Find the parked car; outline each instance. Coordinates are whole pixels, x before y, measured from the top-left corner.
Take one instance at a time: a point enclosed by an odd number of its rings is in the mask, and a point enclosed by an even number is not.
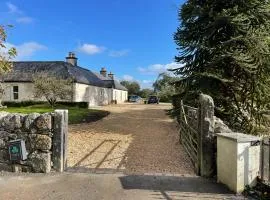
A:
[[[151,95],[153,96],[149,96],[148,100],[148,104],[155,104],[153,103],[159,104],[159,98],[157,96]]]
[[[140,96],[135,95],[131,95],[129,98],[129,102],[134,102],[138,103],[142,100]]]

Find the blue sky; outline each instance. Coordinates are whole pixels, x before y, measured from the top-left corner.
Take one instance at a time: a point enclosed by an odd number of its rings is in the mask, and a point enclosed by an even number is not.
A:
[[[18,55],[17,60],[64,60],[69,51],[74,51],[78,58],[78,62],[80,66],[96,71],[105,66],[108,71],[112,71],[119,80],[135,80],[139,82],[143,88],[151,87],[152,83],[160,72],[164,72],[168,68],[172,68],[176,66],[174,62],[174,57],[177,53],[173,38],[173,34],[178,26],[177,13],[177,9],[182,2],[181,0],[137,0],[133,1],[121,0],[80,0],[74,1],[52,0],[13,0],[13,1],[0,1],[0,24],[12,24],[14,27],[8,30],[8,36],[7,45],[14,46],[18,49]]]

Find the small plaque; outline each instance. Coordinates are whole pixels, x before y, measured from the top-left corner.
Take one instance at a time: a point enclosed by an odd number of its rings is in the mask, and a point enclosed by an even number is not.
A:
[[[25,141],[23,140],[12,140],[14,141],[9,141],[9,145],[8,148],[11,162],[12,161],[18,161],[25,160],[27,159],[27,155],[25,145]]]

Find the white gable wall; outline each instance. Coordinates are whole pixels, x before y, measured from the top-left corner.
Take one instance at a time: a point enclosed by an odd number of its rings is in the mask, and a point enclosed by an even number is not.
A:
[[[74,97],[74,101],[77,102],[89,102],[89,106],[94,106],[107,105],[111,103],[112,97],[112,89],[108,88],[105,88],[78,83],[75,83],[75,86],[74,91],[75,89]]]
[[[128,100],[128,92],[123,90],[113,89],[113,100],[116,100],[118,104],[119,103],[123,103]]]

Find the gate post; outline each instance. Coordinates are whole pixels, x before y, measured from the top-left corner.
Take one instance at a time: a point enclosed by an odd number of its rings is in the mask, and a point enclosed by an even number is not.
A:
[[[214,128],[214,103],[212,97],[208,96],[209,95],[200,94],[199,100],[198,119],[198,131],[199,135],[198,139],[199,147],[198,155],[199,157],[200,175],[206,177],[210,177],[214,174],[216,166],[215,161],[215,149]]]
[[[61,172],[63,172],[67,167],[67,146],[68,126],[68,110],[55,110],[55,114],[53,122],[53,138],[52,157],[53,167],[56,171]]]

